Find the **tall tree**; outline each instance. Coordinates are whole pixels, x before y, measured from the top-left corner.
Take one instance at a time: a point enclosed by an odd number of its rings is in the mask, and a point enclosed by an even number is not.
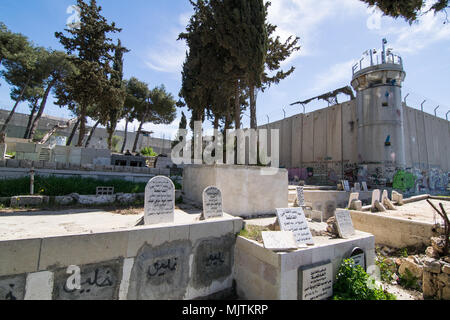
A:
[[[34,78],[37,58],[42,49],[43,48],[35,48],[29,43],[20,54],[12,59],[4,59],[2,63],[5,69],[0,72],[2,76],[11,87],[11,97],[15,102],[15,103],[10,113],[0,131],[0,143],[5,143],[6,131],[8,126],[20,102],[24,100],[24,95],[29,86],[34,82]]]
[[[56,38],[59,39],[69,55],[76,55],[71,59],[78,71],[65,79],[65,94],[59,100],[75,101],[77,105],[77,111],[80,118],[79,138],[77,145],[81,147],[86,131],[86,119],[89,107],[101,104],[106,92],[110,87],[108,81],[108,76],[111,72],[110,62],[114,58],[110,55],[114,51],[115,46],[108,34],[122,31],[113,23],[109,24],[105,18],[101,15],[102,8],[93,0],[88,4],[81,0],[77,0],[77,5],[79,9],[80,19],[79,27],[64,30],[70,35],[66,36],[61,32],[55,33]]]
[[[27,139],[33,139],[40,120],[45,110],[46,104],[50,93],[58,83],[63,83],[66,78],[71,76],[75,69],[68,56],[64,52],[58,51],[51,51],[46,54],[42,63],[38,63],[37,67],[41,73],[42,85],[45,90],[42,96],[41,102],[36,116],[32,122]]]
[[[17,61],[23,59],[27,60],[28,52],[30,48],[30,44],[27,38],[21,34],[12,32],[8,29],[4,23],[0,22],[0,66],[7,60]]]
[[[182,112],[182,116],[179,125],[179,129],[181,130],[182,128],[184,131],[187,127],[187,119],[184,113],[185,112]],[[178,143],[182,141],[180,136],[177,135],[172,143],[172,148],[176,146]]]
[[[402,17],[410,23],[417,21],[419,17],[421,12],[427,4],[427,0],[360,0],[371,6],[375,6],[379,8],[384,14],[395,18]],[[436,0],[429,9],[429,11],[433,11],[434,13],[443,12],[446,16],[444,23],[448,22],[446,10],[450,7],[449,0]]]
[[[138,118],[140,122],[139,128],[135,139],[133,148],[132,152],[136,152],[139,139],[144,123],[163,124],[169,124],[173,122],[176,116],[176,104],[177,102],[171,94],[167,92],[164,85],[162,85],[151,90],[149,95],[145,102],[142,106],[138,111]]]

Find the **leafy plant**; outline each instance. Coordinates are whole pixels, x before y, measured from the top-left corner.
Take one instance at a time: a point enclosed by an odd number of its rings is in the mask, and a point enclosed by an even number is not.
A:
[[[144,156],[151,157],[155,157],[159,155],[155,152],[154,152],[153,148],[149,147],[146,147],[141,150],[141,154]]]
[[[345,259],[343,262],[338,272],[336,282],[334,285],[334,289],[335,295],[332,300],[396,300],[395,296],[376,286],[375,280],[368,275],[361,266],[355,264],[353,259]]]
[[[394,274],[392,270],[394,266],[393,265],[392,261],[387,259],[380,256],[378,256],[376,260],[376,264],[378,267],[380,271],[381,280],[384,282],[390,283],[392,281]]]
[[[419,279],[413,275],[411,271],[410,270],[406,268],[405,270],[405,274],[404,275],[400,275],[400,279],[399,284],[404,287],[408,289],[420,290],[422,289],[420,284],[419,283]]]

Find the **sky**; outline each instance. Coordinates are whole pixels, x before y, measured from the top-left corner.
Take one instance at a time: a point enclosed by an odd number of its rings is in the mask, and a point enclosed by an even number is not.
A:
[[[278,85],[258,94],[257,107],[258,125],[276,121],[303,112],[299,105],[289,106],[294,102],[308,99],[350,84],[352,75],[352,67],[368,49],[381,48],[382,39],[386,38],[391,49],[403,58],[406,77],[402,91],[404,96],[409,93],[407,102],[411,107],[420,108],[420,104],[425,100],[424,110],[432,115],[439,104],[437,115],[443,118],[450,109],[450,23],[444,24],[445,15],[429,13],[421,16],[419,22],[410,25],[402,19],[395,19],[383,16],[378,9],[370,8],[360,0],[273,0],[269,12],[269,21],[278,26],[277,33],[283,40],[291,35],[300,37],[301,50],[284,62],[282,66],[285,70],[295,65],[294,73]],[[150,88],[164,84],[177,100],[181,84],[181,71],[187,49],[185,43],[177,40],[179,33],[184,31],[193,11],[188,0],[169,0],[165,1],[147,0],[97,0],[103,9],[102,13],[109,22],[113,22],[124,30],[118,35],[124,46],[131,50],[124,58],[124,78],[136,77],[149,84]],[[11,31],[24,34],[37,45],[58,50],[64,50],[53,33],[65,30],[67,23],[74,19],[74,12],[69,9],[76,0],[0,0],[0,19]],[[153,137],[173,139],[183,110],[189,119],[191,113],[178,107],[176,120],[170,125],[145,124],[144,129],[154,132]],[[9,85],[0,79],[0,109],[11,110],[14,103],[9,98]],[[54,105],[51,98],[44,113],[57,117],[74,118],[68,110]],[[327,107],[327,102],[316,101],[306,106],[308,112]],[[18,106],[18,112],[29,113],[29,107],[25,102]],[[243,126],[249,127],[249,109],[243,114]],[[344,95],[339,95],[340,103],[349,99]],[[130,130],[136,130],[139,124],[135,121]],[[209,122],[204,124],[205,128],[211,128]],[[117,129],[125,127],[122,121]],[[428,6],[435,1],[429,0]]]

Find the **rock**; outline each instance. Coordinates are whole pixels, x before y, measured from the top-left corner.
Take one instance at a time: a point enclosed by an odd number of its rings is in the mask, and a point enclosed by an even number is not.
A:
[[[327,232],[333,235],[334,236],[339,236],[338,230],[337,228],[336,221],[335,217],[332,217],[327,220]]]
[[[437,274],[441,273],[441,265],[438,260],[428,259],[424,262],[425,264],[424,271],[431,273]]]
[[[395,263],[398,267],[399,266],[403,263],[403,259],[399,258],[395,259]]]
[[[378,212],[385,212],[387,211],[383,204],[381,204],[377,199],[375,202],[375,208],[376,208]]]
[[[75,200],[72,196],[68,195],[70,196],[56,196],[55,199],[55,203],[61,205],[67,205],[72,204]]]
[[[437,292],[437,287],[435,283],[434,274],[428,272],[424,272],[423,277],[423,286],[422,284],[423,294],[424,298],[433,298],[436,296]]]
[[[119,203],[124,204],[126,204],[134,202],[136,199],[137,198],[135,194],[131,194],[119,193],[120,194],[116,194],[116,199]]]
[[[407,270],[416,278],[420,280],[423,278],[423,267],[416,263],[413,259],[407,258],[408,259],[403,259],[403,261],[398,270],[400,275],[403,276],[407,276]]]
[[[432,239],[431,237],[431,242],[432,246],[437,253],[439,254],[443,254],[444,253],[445,243],[445,239],[442,237],[433,237]]]
[[[426,250],[426,255],[431,258],[438,258],[439,256],[439,255],[433,247],[428,247]]]

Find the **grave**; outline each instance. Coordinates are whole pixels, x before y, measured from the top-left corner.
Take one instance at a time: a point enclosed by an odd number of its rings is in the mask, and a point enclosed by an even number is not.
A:
[[[222,199],[222,194],[220,190],[215,187],[209,187],[204,190],[203,195],[203,212],[202,219],[209,219],[223,216]]]
[[[174,222],[175,198],[175,187],[173,183],[169,178],[162,176],[158,176],[151,179],[148,183],[145,190],[145,208],[144,221],[145,225],[148,225],[162,223],[169,223]]]
[[[379,203],[380,199],[381,193],[379,189],[377,189],[372,192],[372,198],[371,205],[372,209],[375,209],[375,202],[378,201]]]
[[[338,209],[335,214],[337,227],[340,237],[346,239],[351,237],[355,235],[355,230],[353,224],[352,219],[348,210],[344,210]]]
[[[366,192],[370,191],[368,189],[367,182],[362,182],[363,191]]]
[[[304,247],[307,245],[314,245],[314,243],[311,232],[308,225],[304,212],[302,208],[285,208],[281,209],[277,209],[277,217],[280,227],[281,231],[292,231],[296,242],[299,247]]]
[[[353,249],[351,254],[350,257],[350,258],[354,260],[355,265],[359,265],[360,266],[366,271],[366,262],[365,253],[362,249],[357,247]]]

